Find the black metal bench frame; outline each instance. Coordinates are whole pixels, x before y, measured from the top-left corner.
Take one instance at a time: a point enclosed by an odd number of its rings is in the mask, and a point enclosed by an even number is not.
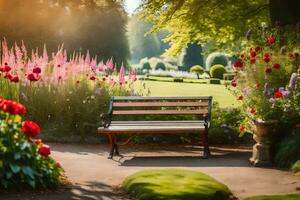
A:
[[[119,146],[126,145],[132,137],[123,143],[118,143],[116,135],[121,134],[131,134],[132,136],[136,134],[173,134],[191,132],[202,132],[203,158],[208,158],[210,154],[208,139],[208,134],[211,117],[212,100],[212,96],[202,97],[203,96],[195,97],[157,97],[115,96],[110,99],[108,114],[102,114],[102,124],[98,131],[98,133],[107,135],[110,145],[109,159],[113,159],[113,156],[119,156]],[[182,121],[175,121],[176,125],[181,123],[187,127],[183,127],[175,128],[168,130],[167,123],[171,123],[171,121],[151,121],[153,122],[143,121],[136,125],[143,127],[142,125],[148,126],[155,125],[156,129],[147,128],[146,130],[141,130],[137,129],[133,129],[134,126],[129,125],[124,128],[114,130],[114,127],[118,126],[118,121],[113,120],[115,116],[131,116],[134,115],[142,116],[157,115],[198,115],[202,117],[202,120],[192,121],[180,120]],[[159,128],[160,124],[158,123],[164,123],[160,130]],[[140,110],[140,108],[148,108],[145,110]],[[190,108],[187,110],[182,110],[182,108]],[[172,110],[164,109],[166,108],[172,108]],[[134,123],[136,121],[130,121],[130,123]],[[151,110],[151,108],[156,108],[155,110]],[[197,126],[197,128],[193,128],[193,126]],[[128,123],[123,121],[124,124]]]

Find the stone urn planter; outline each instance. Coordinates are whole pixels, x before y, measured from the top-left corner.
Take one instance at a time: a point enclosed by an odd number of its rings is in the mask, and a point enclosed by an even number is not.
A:
[[[256,143],[253,147],[252,158],[251,156],[250,161],[253,165],[258,167],[269,166],[271,165],[270,148],[269,140],[270,136],[274,135],[278,122],[277,120],[270,120],[266,121],[260,120],[255,120],[254,122],[253,120],[254,128],[253,137],[256,142]]]

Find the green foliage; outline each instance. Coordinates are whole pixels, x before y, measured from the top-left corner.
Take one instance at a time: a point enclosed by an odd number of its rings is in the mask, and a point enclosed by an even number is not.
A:
[[[10,44],[14,45],[14,41],[21,42],[21,40],[26,41],[27,49],[30,54],[32,50],[38,49],[42,50],[45,43],[50,53],[56,51],[58,45],[64,44],[64,46],[69,52],[80,51],[83,53],[88,49],[92,55],[97,55],[99,60],[106,60],[113,57],[118,67],[123,63],[127,67],[127,61],[130,56],[129,47],[126,34],[127,16],[122,4],[118,1],[114,1],[104,0],[100,2],[95,0],[84,1],[78,0],[57,0],[49,1],[27,0],[25,4],[23,0],[11,0],[13,1],[0,0],[0,23],[2,24],[0,28],[0,38],[6,38]]]
[[[243,200],[296,200],[300,199],[300,193],[295,193],[297,194],[292,194],[278,195],[274,195],[262,196],[250,197]]]
[[[0,133],[0,188],[20,189],[27,188],[35,189],[48,188],[56,188],[60,185],[62,173],[61,167],[50,157],[44,157],[38,153],[39,145],[37,145],[29,138],[21,132],[21,126],[22,120],[20,116],[16,115],[11,115],[0,110],[0,124],[1,128]]]
[[[195,65],[198,65],[203,66],[204,64],[203,60],[202,49],[201,45],[200,45],[196,43],[192,43],[194,44],[189,44],[181,56],[182,58],[182,65],[185,69],[185,71],[190,71],[190,68]]]
[[[228,66],[228,64],[229,60],[227,55],[223,53],[219,52],[214,52],[210,54],[209,54],[206,60],[206,68],[209,69],[213,66],[219,64],[224,66]]]
[[[161,70],[165,71],[166,69],[166,67],[164,63],[162,62],[158,62],[155,67],[155,70]]]
[[[143,62],[142,70],[147,70],[147,71],[151,70],[151,66],[149,62],[145,62],[144,64]]]
[[[165,170],[148,170],[136,173],[130,176],[125,179],[122,185],[123,189],[127,192],[132,196],[141,200],[145,200],[162,199],[167,200],[176,199],[193,200],[197,199],[206,200],[212,200],[216,199],[221,200],[227,200],[231,194],[230,190],[223,184],[219,182],[207,175],[202,173],[187,170],[171,169]]]
[[[204,72],[204,68],[198,65],[193,65],[195,66],[191,67],[190,72],[197,74],[198,79],[199,79],[199,75],[203,74]]]
[[[300,159],[300,134],[295,135],[289,136],[283,139],[280,143],[277,150],[274,161],[277,166],[282,167],[290,168],[296,161]]]
[[[226,73],[225,67],[222,65],[218,64],[213,66],[210,68],[210,73],[211,77],[220,79],[224,79],[223,78],[224,73]]]
[[[298,160],[298,161],[294,163],[292,167],[292,171],[296,173],[300,172],[300,160]]]

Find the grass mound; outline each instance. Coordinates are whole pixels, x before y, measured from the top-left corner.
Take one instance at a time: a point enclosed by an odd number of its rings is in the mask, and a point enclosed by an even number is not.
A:
[[[185,170],[173,169],[166,169],[164,170],[148,170],[136,173],[126,178],[122,186],[132,197],[136,197],[140,200],[193,200],[199,199],[204,200],[228,200],[231,193],[229,189],[224,184],[220,183],[211,177],[205,174],[198,172]]]
[[[251,197],[244,199],[247,200],[299,200],[300,198],[300,193],[296,193],[298,194],[291,194],[283,195],[267,196],[263,196]]]

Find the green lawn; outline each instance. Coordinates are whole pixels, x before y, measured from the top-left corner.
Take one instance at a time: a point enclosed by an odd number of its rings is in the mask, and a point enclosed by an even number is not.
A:
[[[139,81],[135,86],[135,87],[138,91],[142,86],[144,82],[146,86],[150,91],[150,96],[204,96],[209,95],[213,96],[213,100],[219,102],[221,107],[234,106],[238,104],[235,97],[228,91],[224,85],[205,84],[189,83],[164,82],[162,81]]]
[[[252,197],[244,199],[245,200],[300,200],[300,193],[296,194],[291,194],[283,195],[267,196],[262,196]]]
[[[205,200],[215,200],[213,199],[225,200],[229,197],[231,193],[229,189],[224,184],[220,183],[214,179],[207,175],[202,173],[187,170],[171,169],[167,169],[163,170],[146,170],[132,175],[125,179],[122,186],[128,194],[129,193],[132,197],[136,197],[140,200],[194,200],[198,199]]]

